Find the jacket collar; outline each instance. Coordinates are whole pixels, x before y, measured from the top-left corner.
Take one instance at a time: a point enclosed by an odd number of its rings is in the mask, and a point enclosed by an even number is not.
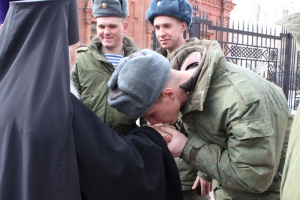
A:
[[[88,46],[89,50],[91,51],[93,56],[98,60],[105,61],[107,61],[104,55],[104,53],[102,49],[102,44],[97,36],[96,36],[92,38]],[[137,47],[130,39],[130,38],[124,35],[123,38],[123,45],[124,57],[128,56],[134,52],[137,51]]]
[[[207,94],[209,88],[211,83],[226,72],[226,62],[224,54],[220,46],[217,41],[204,40],[200,40],[192,38],[192,39],[186,42],[186,44],[169,55],[171,61],[171,65],[173,69],[180,70],[181,65],[186,57],[192,52],[197,51],[201,53],[201,58],[199,62],[196,70],[190,79],[180,85],[180,87],[190,94],[189,103],[187,102],[182,108],[182,113],[187,112],[191,110],[198,110],[202,111],[203,107]]]

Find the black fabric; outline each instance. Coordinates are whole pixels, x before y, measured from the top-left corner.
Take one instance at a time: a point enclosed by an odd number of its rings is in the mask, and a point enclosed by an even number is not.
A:
[[[75,200],[86,199],[90,200],[99,199],[151,199],[181,199],[181,195],[178,172],[172,158],[160,136],[148,128],[137,129],[138,132],[122,139],[99,120],[95,120],[95,114],[88,109],[84,104],[70,95],[68,45],[78,41],[77,15],[77,2],[73,0],[39,0],[30,1],[11,2],[0,36],[0,200]]]
[[[72,107],[70,95],[68,60],[69,31],[75,35],[72,41],[78,40],[76,36],[77,27],[72,27],[72,30],[68,29],[68,19],[71,5],[76,4],[76,0],[61,0],[51,1],[29,1],[11,2],[3,27],[0,33],[0,141],[0,200],[11,200],[26,199],[30,200],[59,199],[81,199],[80,193],[76,154],[72,130]]]
[[[121,138],[117,135],[101,121],[97,116],[74,97],[73,99],[74,107],[74,116],[73,121],[74,133],[80,176],[80,184],[84,199],[95,199],[100,196],[104,199],[153,200],[158,200],[167,199],[171,200],[182,199],[180,180],[177,168],[174,159],[169,151],[163,138],[153,129],[149,127],[142,127],[134,129],[130,134],[123,138]]]
[[[9,7],[9,4],[10,0],[1,0],[0,3],[0,24],[2,24],[4,20]]]
[[[69,6],[68,19],[68,39],[69,45],[71,45],[77,43],[79,40],[78,22],[78,17],[77,0],[71,0]],[[59,1],[61,0],[57,0],[55,1]]]

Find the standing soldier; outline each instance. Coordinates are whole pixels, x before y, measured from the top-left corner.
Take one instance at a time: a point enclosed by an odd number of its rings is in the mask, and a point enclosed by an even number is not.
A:
[[[191,4],[186,0],[152,0],[148,8],[146,15],[147,20],[153,25],[155,31],[156,37],[160,45],[160,46],[156,51],[169,59],[172,53],[177,49],[189,42],[189,41],[198,40],[197,38],[192,38],[185,41],[183,34],[184,32],[192,22],[192,12],[193,10]],[[197,200],[202,199],[198,194],[196,188],[201,185],[201,196],[204,197],[210,193],[211,189],[211,179],[204,174],[200,172],[188,165],[180,158],[175,158],[179,170],[182,186],[183,192],[185,200]],[[188,134],[181,125],[181,120],[179,117],[176,127],[180,128],[183,133]],[[209,196],[205,197],[209,199]]]
[[[121,136],[126,135],[131,130],[136,127],[136,119],[130,119],[107,104],[107,98],[109,90],[107,83],[119,62],[121,58],[128,56],[137,50],[136,46],[129,38],[124,35],[128,28],[128,23],[125,21],[129,14],[128,4],[127,0],[93,0],[92,5],[92,14],[97,20],[97,35],[90,42],[89,46],[79,48],[77,52],[77,62],[71,71],[72,71],[72,81],[79,94],[82,101],[99,116],[99,118]]]

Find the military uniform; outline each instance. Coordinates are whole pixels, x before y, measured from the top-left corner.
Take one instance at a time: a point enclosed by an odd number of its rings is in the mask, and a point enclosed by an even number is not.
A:
[[[195,72],[190,79],[180,86],[190,95],[185,105],[181,108],[182,120],[185,129],[189,135],[189,139],[183,150],[181,157],[187,163],[212,178],[214,195],[216,200],[227,199],[260,199],[279,199],[281,174],[285,158],[292,118],[285,96],[280,88],[251,71],[226,61],[220,45],[215,41],[193,39],[172,53],[170,57],[172,68],[180,70],[181,62],[191,53],[196,51],[201,53],[201,58]]]
[[[125,135],[136,126],[136,119],[131,119],[116,110],[108,105],[107,100],[109,89],[107,85],[108,81],[115,69],[111,63],[107,60],[102,49],[102,45],[98,38],[99,37],[94,37],[91,41],[88,47],[82,47],[78,49],[77,56],[77,62],[72,71],[72,80],[80,95],[83,102],[100,117],[100,119],[120,135],[123,136]],[[124,57],[129,55],[137,51],[137,47],[135,45],[128,37],[124,36],[123,45]]]
[[[283,174],[281,186],[281,200],[287,200],[296,199],[300,197],[300,186],[299,182],[300,178],[299,168],[300,162],[300,116],[299,105],[298,110],[294,119],[291,130],[288,148],[287,151],[285,164]],[[278,22],[276,23],[287,28],[292,34],[295,40],[300,44],[300,12],[298,12],[287,16]]]
[[[200,172],[196,169],[190,166],[180,158],[175,158],[175,160],[179,173],[183,192],[184,198],[184,200],[199,200],[203,199],[198,193],[196,190],[192,190],[193,185],[197,177],[197,175],[203,179],[207,181],[211,182],[211,178],[208,177],[204,174]],[[176,127],[180,132],[186,134],[184,135],[188,136],[188,134],[184,129],[182,125],[181,117],[180,115],[177,121]],[[156,52],[162,55],[170,60],[171,59],[165,48],[159,47],[156,50]],[[188,42],[192,40],[198,40],[195,38],[191,39],[184,42]]]
[[[295,197],[300,197],[300,186],[299,182],[300,178],[299,168],[300,162],[300,113],[299,108],[296,115],[297,116],[295,116],[290,135],[289,143],[286,156],[286,160],[283,173],[281,188],[281,199],[284,200],[288,200],[295,199]]]

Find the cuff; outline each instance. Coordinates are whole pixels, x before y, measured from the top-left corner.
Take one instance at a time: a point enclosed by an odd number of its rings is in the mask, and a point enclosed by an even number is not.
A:
[[[206,144],[208,143],[199,138],[194,137],[190,137],[186,143],[186,144],[180,157],[181,158],[187,163],[190,164],[191,161],[194,160],[195,160],[196,155],[194,155],[195,153],[194,154],[195,150],[197,153],[199,149]],[[193,154],[191,153],[192,151],[193,153]]]
[[[199,176],[200,178],[206,180],[204,181],[212,182],[212,178],[211,178],[205,174],[199,171],[197,173],[198,178]]]

